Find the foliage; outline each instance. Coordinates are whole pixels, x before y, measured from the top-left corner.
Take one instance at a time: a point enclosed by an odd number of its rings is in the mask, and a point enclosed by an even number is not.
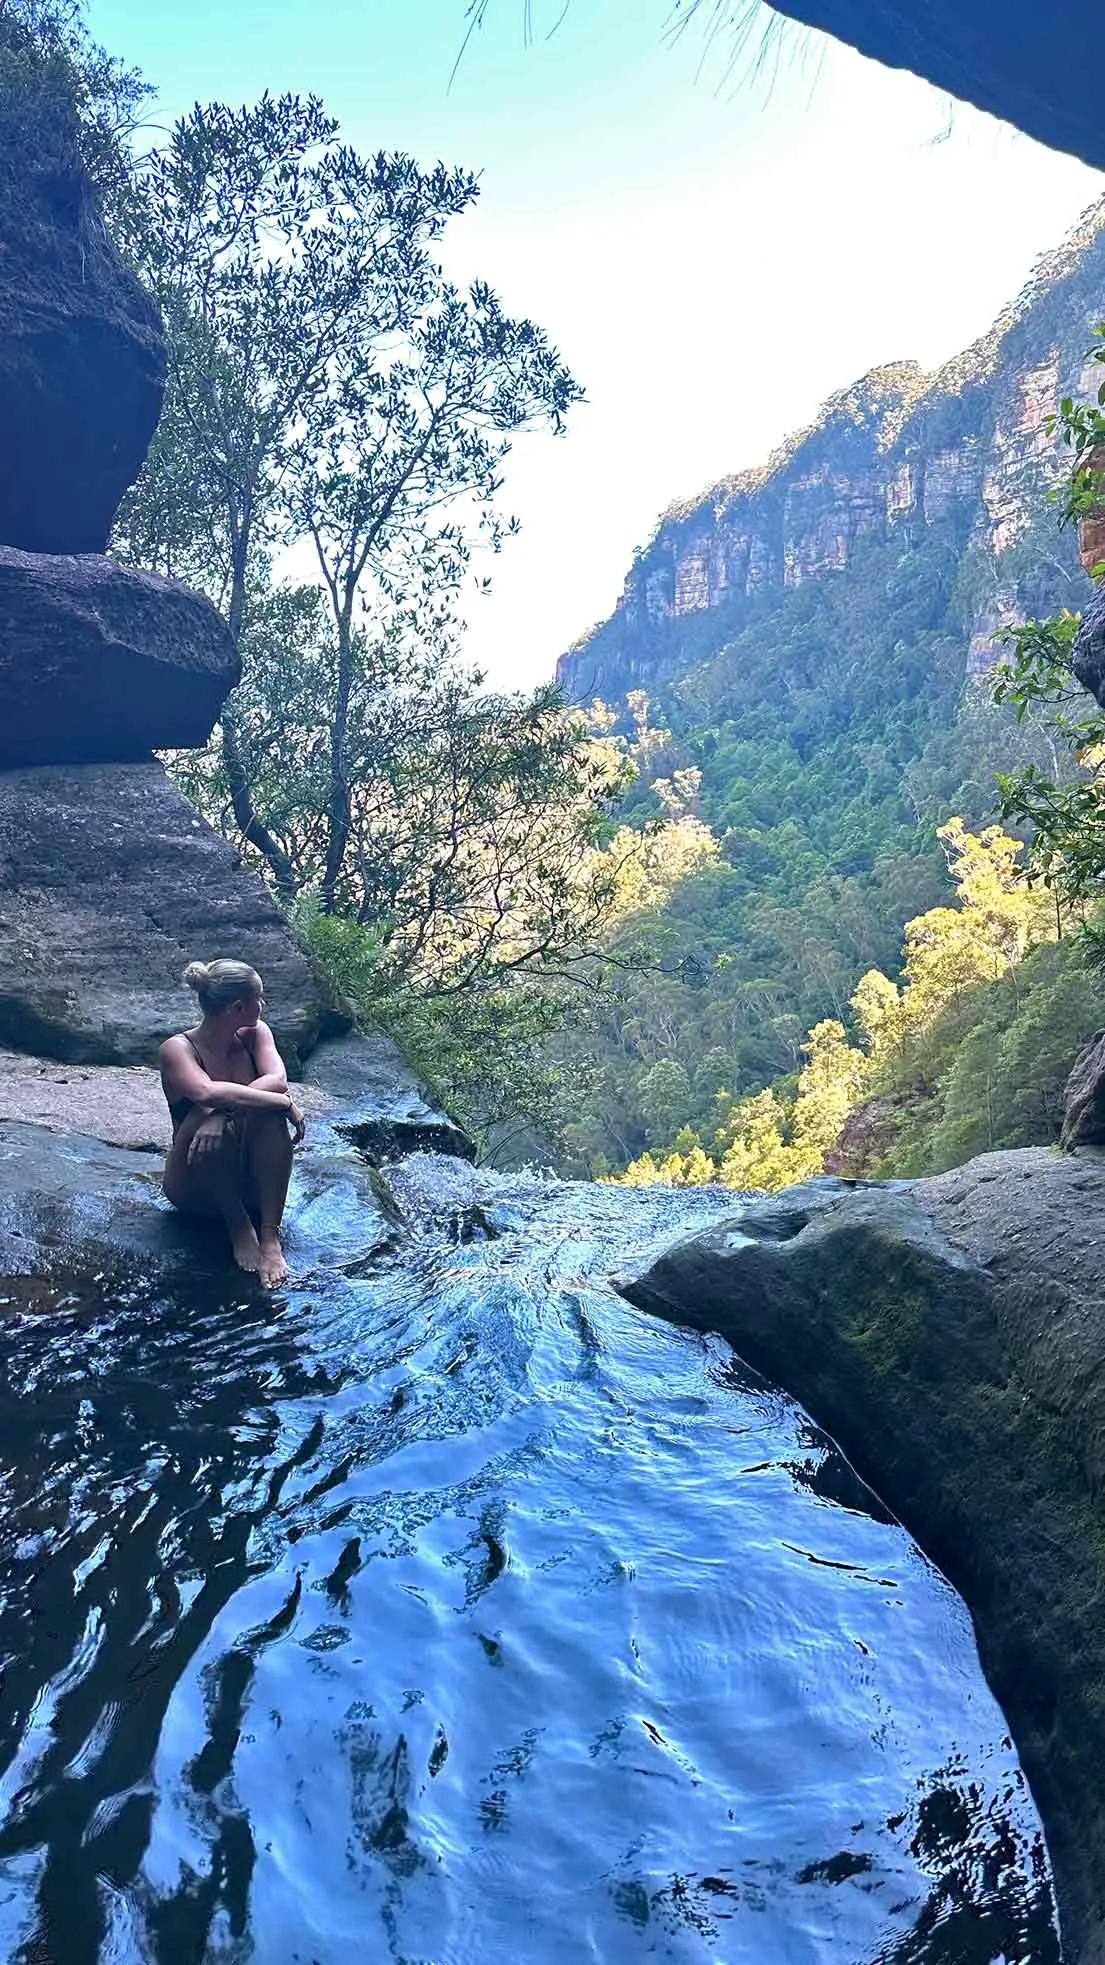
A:
[[[6,238],[19,233],[31,221],[24,197],[12,197],[13,186],[25,185],[28,169],[49,182],[52,198],[85,202],[84,182],[89,179],[113,215],[131,171],[126,141],[136,127],[141,106],[151,92],[139,74],[97,46],[85,28],[80,0],[0,0],[0,199]]]
[[[295,924],[332,990],[349,1001],[360,1019],[390,1031],[423,1076],[478,1139],[502,1146],[504,1133],[522,1128],[528,1152],[555,1155],[582,1091],[549,1040],[586,1014],[585,1006],[606,1000],[611,966],[645,965],[652,953],[646,932],[634,939],[628,928],[636,898],[643,894],[658,908],[700,844],[686,837],[677,824],[656,826],[643,833],[620,828],[603,844],[594,839],[592,789],[577,786],[575,818],[567,800],[549,794],[535,802],[544,847],[523,839],[516,872],[519,906],[512,906],[505,857],[494,864],[503,903],[479,920],[472,940],[481,873],[457,873],[447,854],[436,914],[425,902],[423,889],[395,894],[393,916],[369,922],[321,911],[317,889],[306,894],[295,907]],[[553,891],[550,855],[568,856],[559,916],[526,919],[526,903],[538,883],[546,896]],[[505,840],[512,822],[510,802],[502,800],[474,841],[482,856],[497,827]],[[459,918],[454,925],[442,901],[456,877]],[[609,945],[612,922],[621,922],[620,954],[612,955]]]
[[[1011,704],[1020,720],[1030,711],[1044,716],[1052,738],[1048,766],[1032,763],[998,778],[1001,816],[1028,829],[1030,836],[1029,870],[1065,900],[1089,901],[1101,893],[1105,864],[1105,803],[1102,798],[1102,772],[1105,767],[1105,713],[1078,684],[1073,671],[1073,649],[1079,623],[1077,614],[1067,611],[1005,631],[1010,653],[996,671],[993,694],[998,702]],[[1073,453],[1067,483],[1055,491],[1064,524],[1101,512],[1105,491],[1105,381],[1090,403],[1064,397],[1050,423]],[[1088,360],[1105,365],[1105,323],[1097,325]],[[1093,570],[1105,575],[1105,562]]]
[[[672,797],[712,831],[716,850],[679,883],[654,926],[660,974],[627,975],[587,1027],[573,1026],[558,1053],[584,1076],[586,1089],[565,1130],[565,1165],[582,1174],[637,1160],[646,1149],[665,1156],[680,1124],[708,1143],[717,1125],[715,1094],[723,1087],[739,1100],[801,1070],[804,1033],[826,1017],[849,1025],[851,994],[867,970],[895,975],[903,923],[927,912],[946,892],[946,859],[938,825],[949,809],[979,831],[993,812],[992,763],[1009,767],[1049,756],[1050,735],[1031,706],[1020,720],[979,686],[963,691],[963,628],[954,626],[956,556],[945,541],[925,536],[915,548],[898,540],[858,548],[849,568],[791,591],[729,639],[720,606],[677,624],[689,663],[697,644],[713,653],[652,705],[640,689],[629,692],[623,734],[638,772],[621,807],[632,824],[670,813]],[[678,1058],[690,1083],[679,1112],[661,1129],[646,1094],[653,1068],[666,1057]]]
[[[322,977],[364,1024],[388,1031],[400,1045],[416,1072],[471,1134],[485,1154],[521,1131],[530,1152],[558,1125],[570,1092],[549,1054],[548,1038],[570,1012],[571,1004],[541,982],[512,976],[500,983],[485,975],[484,986],[441,999],[395,978],[378,932],[346,916],[321,914],[314,894],[297,904],[292,918]]]
[[[623,746],[566,710],[551,688],[526,697],[490,694],[458,658],[461,596],[477,551],[497,552],[514,527],[500,509],[501,470],[514,433],[533,426],[558,432],[580,391],[540,328],[508,315],[485,282],[462,292],[444,278],[433,251],[447,223],[470,208],[479,190],[475,175],[393,154],[359,157],[315,98],[266,97],[252,108],[197,107],[143,165],[126,219],[127,245],[162,301],[172,353],[167,407],[145,471],[121,516],[116,548],[130,559],[202,585],[222,609],[243,655],[243,678],[207,751],[169,760],[183,787],[273,883],[333,987],[395,1033],[473,1125],[495,1126],[508,1106],[544,1118],[562,1068],[537,1054],[580,990],[601,997],[609,976],[643,960],[644,941],[628,933],[617,951],[605,947],[610,922],[659,899],[664,822],[618,828],[610,812],[634,771]],[[698,838],[684,844],[680,872],[701,849]]]
[[[988,1146],[1056,1136],[1063,1082],[1077,1046],[1093,1027],[1099,1010],[1085,962],[1085,939],[1060,947],[1056,938],[1065,924],[1050,895],[1023,879],[1019,843],[994,825],[975,835],[954,818],[939,833],[956,893],[956,906],[936,906],[907,923],[899,983],[872,969],[859,980],[849,1007],[857,1044],[838,1020],[823,1019],[808,1032],[793,1093],[785,1081],[740,1100],[722,1088],[714,1095],[715,1128],[708,1144],[684,1122],[670,1153],[647,1152],[631,1162],[624,1177],[631,1185],[660,1179],[690,1185],[712,1180],[744,1190],[772,1190],[820,1172],[853,1113],[872,1097],[902,1114],[889,1160],[854,1166],[851,1171],[927,1172]]]
[[[316,822],[321,906],[334,912],[355,872],[362,784],[375,770],[375,728],[417,700],[423,680],[446,672],[456,654],[458,596],[477,545],[496,551],[510,528],[497,503],[511,434],[539,424],[557,431],[580,391],[539,327],[509,316],[484,282],[462,293],[444,278],[432,252],[447,222],[472,206],[477,178],[439,163],[425,171],[401,152],[364,158],[347,146],[318,100],[288,95],[245,109],[198,105],[141,172],[129,218],[129,246],[162,301],[172,351],[167,407],[147,468],[122,518],[119,547],[136,561],[197,580],[218,600],[249,661],[252,622],[268,608],[267,577],[273,552],[310,552],[323,600],[293,658],[304,670],[299,735],[310,754],[303,799]],[[256,765],[267,749],[271,662],[264,673],[248,666],[241,692],[222,718],[223,773],[236,827],[265,861],[279,893],[290,900],[301,876],[274,823],[288,804],[281,783]],[[284,738],[289,691],[277,688]]]
[[[1105,765],[1105,713],[1075,680],[1071,657],[1079,617],[1066,611],[1055,618],[1008,631],[1005,639],[1013,652],[997,669],[993,690],[997,700],[1013,703],[1019,717],[1030,707],[1041,708],[1049,720],[1055,743],[1050,769],[1030,763],[1018,772],[998,775],[999,808],[1003,817],[1030,832],[1029,867],[1036,876],[1067,900],[1088,900],[1100,892],[1105,865],[1105,804],[1102,797],[1102,772]],[[1059,750],[1066,752],[1066,772],[1059,765]]]
[[[1101,382],[1093,402],[1077,402],[1069,396],[1061,399],[1057,416],[1052,419],[1052,427],[1057,428],[1063,441],[1073,452],[1072,468],[1061,496],[1063,522],[1075,521],[1092,513],[1100,507],[1105,486],[1105,381]],[[1089,352],[1089,361],[1105,365],[1105,321],[1093,328],[1095,345]]]

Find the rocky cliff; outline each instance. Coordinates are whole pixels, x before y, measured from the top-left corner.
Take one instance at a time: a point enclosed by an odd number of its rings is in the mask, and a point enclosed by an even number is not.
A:
[[[0,14],[0,1046],[88,1064],[152,1063],[162,1038],[188,1021],[195,1007],[179,980],[188,959],[234,955],[251,961],[266,978],[270,1017],[294,1073],[331,1017],[306,958],[265,889],[168,780],[153,751],[203,745],[240,671],[237,650],[222,618],[207,600],[172,581],[122,568],[103,553],[117,505],[140,468],[159,413],[166,356],[156,309],[116,253],[84,163],[77,100],[67,66],[23,24]]]
[[[965,675],[990,663],[995,628],[1066,599],[1079,562],[1074,536],[1059,533],[1042,497],[1061,465],[1046,419],[1060,398],[1098,385],[1084,358],[1092,327],[1105,313],[1105,204],[1101,200],[1058,250],[1039,264],[1023,294],[981,339],[931,376],[908,362],[880,368],[830,399],[813,426],[794,435],[765,465],[724,480],[695,501],[669,509],[632,567],[614,614],[561,658],[557,675],[572,700],[618,700],[630,687],[654,687],[702,662],[800,586],[834,580],[866,543],[900,542],[903,556],[923,541],[938,541],[955,559],[946,623],[961,637]]]
[[[155,304],[124,265],[109,235],[96,191],[85,166],[85,141],[71,74],[49,39],[35,40],[31,11],[2,10],[0,19],[0,541],[32,552],[91,553],[104,551],[116,506],[139,472],[160,412],[166,368],[166,352]]]

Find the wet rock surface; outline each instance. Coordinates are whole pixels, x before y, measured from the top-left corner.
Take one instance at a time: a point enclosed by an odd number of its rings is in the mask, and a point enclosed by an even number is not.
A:
[[[304,1071],[304,1084],[342,1102],[341,1131],[374,1166],[404,1154],[429,1151],[471,1160],[475,1154],[471,1143],[443,1111],[428,1101],[427,1092],[395,1044],[380,1033],[350,1032],[314,1052]]]
[[[38,767],[0,772],[0,1044],[44,1056],[92,1064],[153,1064],[162,1039],[195,1021],[195,998],[180,982],[187,961],[231,955],[249,960],[264,977],[268,1014],[289,1069],[298,1076],[301,1058],[334,1019],[312,970],[259,877],[243,868],[231,845],[203,821],[157,763]]]
[[[195,1274],[240,1285],[219,1231],[190,1222],[170,1208],[161,1195],[162,1156],[169,1137],[168,1117],[156,1072],[138,1069],[58,1067],[48,1060],[0,1054],[0,1275],[40,1277],[62,1288],[121,1273],[160,1289]],[[402,1056],[384,1038],[354,1034],[320,1045],[312,1060],[312,1080],[299,1093],[308,1121],[305,1143],[295,1156],[284,1243],[293,1272],[302,1275],[320,1264],[353,1273],[401,1233],[405,1210],[377,1169],[383,1151],[359,1150],[357,1124],[377,1126],[377,1147],[387,1132],[399,1154],[416,1135],[448,1177],[455,1153],[471,1158],[472,1146],[446,1116],[427,1103]]]
[[[1096,1965],[1105,1957],[1105,1620],[1101,1614],[1105,1577],[1105,1297],[1099,1253],[1105,1244],[1105,1155],[1038,1148],[988,1155],[935,1179],[844,1192],[815,1183],[680,1244],[622,1289],[642,1306],[727,1337],[744,1360],[798,1397],[961,1592],[972,1611],[986,1674],[1007,1715],[1048,1831],[1069,1960]]]
[[[206,742],[225,697],[240,678],[239,656],[222,618],[209,601],[180,584],[125,568],[101,556],[45,556],[0,547],[0,770],[26,764],[138,760],[157,748],[195,748]]]
[[[233,1266],[225,1238],[216,1227],[188,1219],[171,1208],[161,1194],[161,1156],[108,1145],[87,1136],[59,1133],[16,1122],[0,1122],[0,1276],[39,1278],[60,1289],[138,1281],[155,1292],[203,1281],[223,1291],[252,1287]],[[396,1217],[366,1163],[321,1121],[297,1158],[285,1226],[285,1248],[293,1276],[302,1279],[319,1263],[339,1268],[365,1261],[395,1238]]]

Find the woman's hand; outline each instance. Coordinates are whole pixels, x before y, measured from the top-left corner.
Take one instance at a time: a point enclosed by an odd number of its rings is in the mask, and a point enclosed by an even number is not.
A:
[[[288,1120],[293,1129],[292,1136],[293,1151],[303,1140],[305,1135],[305,1116],[289,1096]]]

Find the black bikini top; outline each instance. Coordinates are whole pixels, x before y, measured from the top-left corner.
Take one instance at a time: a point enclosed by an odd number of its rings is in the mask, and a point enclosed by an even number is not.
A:
[[[182,1122],[197,1102],[186,1096],[182,1096],[167,1102],[174,1131],[174,1135]],[[188,1043],[201,1067],[206,1071],[207,1067],[201,1053],[188,1033],[181,1033]],[[256,1073],[256,1060],[251,1046],[239,1037],[237,1041],[241,1043]]]

